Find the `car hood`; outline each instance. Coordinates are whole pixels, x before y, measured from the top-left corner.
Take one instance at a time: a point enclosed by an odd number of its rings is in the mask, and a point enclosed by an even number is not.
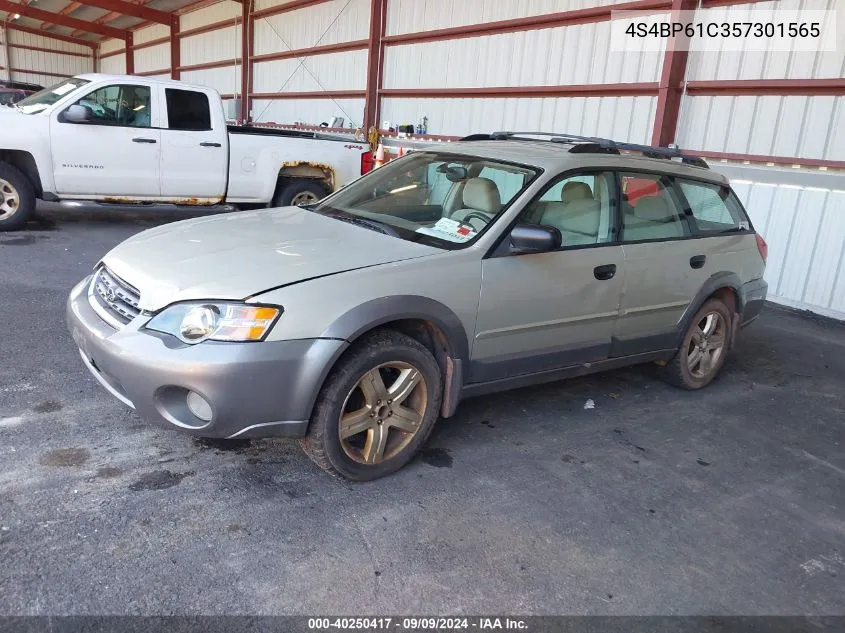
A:
[[[244,299],[267,290],[335,273],[439,253],[439,249],[407,241],[296,207],[233,213],[178,222],[145,231],[121,243],[103,258],[103,263],[113,272],[140,292],[142,309],[155,311],[177,301],[207,299]]]

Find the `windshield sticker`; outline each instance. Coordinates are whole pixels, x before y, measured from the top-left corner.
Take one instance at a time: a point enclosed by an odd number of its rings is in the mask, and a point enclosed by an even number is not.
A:
[[[449,241],[461,243],[466,242],[474,238],[477,234],[475,230],[470,226],[466,224],[462,224],[450,218],[441,218],[436,224],[431,227],[423,227],[416,230],[416,232]]]
[[[77,87],[76,85],[71,83],[67,83],[54,89],[52,93],[59,96],[62,96],[73,90]]]

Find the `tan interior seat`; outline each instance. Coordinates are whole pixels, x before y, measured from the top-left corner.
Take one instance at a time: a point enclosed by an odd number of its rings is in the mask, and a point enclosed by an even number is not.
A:
[[[555,203],[555,206],[549,206],[541,218],[541,224],[557,228],[561,232],[564,246],[587,244],[596,244],[598,240],[602,209],[599,201],[591,199],[577,199],[567,203]]]
[[[633,209],[633,214],[626,214],[624,220],[624,239],[629,240],[683,237],[683,228],[680,219],[673,209],[670,203],[663,195],[645,196],[639,199]]]
[[[462,195],[463,207],[454,212],[451,217],[458,221],[463,221],[470,214],[479,212],[491,220],[501,209],[501,197],[496,183],[490,179],[481,177],[469,179],[465,184]],[[478,218],[472,218],[466,222],[478,232],[488,224]]]

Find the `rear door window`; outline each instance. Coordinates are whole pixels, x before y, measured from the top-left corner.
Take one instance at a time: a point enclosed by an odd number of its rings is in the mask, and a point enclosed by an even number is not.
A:
[[[747,230],[750,226],[739,202],[731,191],[729,187],[679,179],[677,181],[698,229],[701,233]]]
[[[673,177],[663,174],[623,173],[620,176],[622,192],[622,212],[623,226],[622,241],[627,242],[654,240],[680,239],[692,234],[683,212],[683,207],[674,189]]]
[[[207,95],[201,92],[167,88],[165,92],[166,98],[168,121],[168,128],[172,130],[193,131],[206,131],[212,129],[209,101]]]

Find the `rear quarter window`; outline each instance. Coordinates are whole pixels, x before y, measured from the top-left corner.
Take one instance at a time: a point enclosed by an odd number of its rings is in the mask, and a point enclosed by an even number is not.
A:
[[[746,230],[750,228],[749,223],[736,196],[729,187],[679,179],[677,183],[681,190],[699,231],[706,233],[711,232],[722,232],[736,230]]]

